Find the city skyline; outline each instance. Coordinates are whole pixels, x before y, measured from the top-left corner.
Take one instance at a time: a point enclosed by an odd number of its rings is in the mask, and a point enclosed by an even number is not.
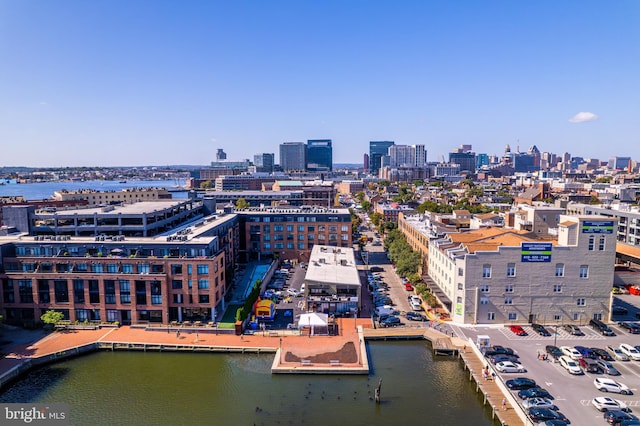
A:
[[[110,166],[187,164],[207,165],[221,146],[233,161],[264,152],[277,152],[282,142],[332,139],[333,163],[361,163],[371,141],[391,140],[400,145],[424,145],[432,162],[461,145],[472,144],[474,152],[501,155],[506,144],[523,152],[534,144],[543,152],[565,153],[606,161],[614,155],[640,160],[639,123],[635,117],[640,69],[638,55],[640,4],[629,1],[607,3],[599,1],[454,3],[404,2],[399,5],[388,2],[196,2],[184,4],[141,2],[22,2],[1,4],[0,49],[5,65],[0,71],[0,139],[2,146],[0,166],[58,167],[63,166]]]

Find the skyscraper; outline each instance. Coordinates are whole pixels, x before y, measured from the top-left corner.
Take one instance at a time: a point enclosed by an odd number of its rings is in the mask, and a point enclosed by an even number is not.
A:
[[[449,163],[459,164],[461,172],[466,171],[471,173],[475,173],[476,167],[476,162],[475,153],[471,152],[466,149],[469,145],[464,146],[464,148],[456,148],[453,152],[449,153]]]
[[[281,144],[280,145],[280,166],[284,172],[298,171],[302,171],[306,170],[306,145],[302,142],[286,142]]]
[[[262,153],[254,155],[254,164],[257,172],[261,172],[272,173],[274,169],[274,163],[275,165],[274,157],[274,153]]]
[[[307,140],[307,150],[306,169],[310,171],[332,171],[332,139],[321,139],[319,140]]]
[[[388,147],[395,145],[394,141],[370,141],[369,162],[369,169],[372,174],[377,174],[380,168],[381,164],[381,157],[387,155],[388,155]]]

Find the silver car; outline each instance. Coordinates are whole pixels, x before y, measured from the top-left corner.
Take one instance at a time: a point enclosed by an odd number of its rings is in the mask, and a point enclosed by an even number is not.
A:
[[[603,359],[599,359],[595,361],[601,369],[602,368],[603,372],[609,375],[616,376],[620,375],[621,374],[609,361],[601,360]]]

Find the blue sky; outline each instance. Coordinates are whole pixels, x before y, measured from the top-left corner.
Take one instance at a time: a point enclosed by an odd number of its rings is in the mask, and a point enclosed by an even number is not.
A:
[[[348,1],[144,1],[0,0],[0,166],[77,166],[206,164],[215,159],[215,148],[223,148],[231,159],[252,158],[256,152],[277,152],[280,142],[333,138],[334,162],[361,162],[370,140],[394,140],[398,144],[426,144],[429,162],[463,144],[471,144],[477,153],[502,154],[506,143],[525,152],[532,144],[544,151],[604,159],[616,154],[640,160],[640,1]]]

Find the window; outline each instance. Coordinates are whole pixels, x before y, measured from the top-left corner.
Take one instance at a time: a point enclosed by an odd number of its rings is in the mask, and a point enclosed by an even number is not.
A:
[[[579,277],[584,279],[588,278],[588,265],[581,265],[579,271]]]
[[[131,303],[130,284],[129,280],[120,280],[119,282],[120,294],[120,302],[124,304],[126,304]]]
[[[462,276],[464,275],[464,271],[463,268],[458,268],[458,276]]]
[[[556,293],[561,293],[562,291],[562,286],[558,284],[557,284],[553,286],[553,292]]]
[[[491,321],[495,320],[495,312],[488,312],[487,315],[487,320]]]
[[[491,276],[491,265],[489,264],[485,264],[483,265],[482,276],[484,278],[490,278]]]
[[[577,301],[577,306],[586,306],[586,302],[585,298],[578,298]]]
[[[304,227],[305,229],[304,225],[298,225],[297,230],[298,228],[298,232],[304,232]]]
[[[20,303],[33,303],[33,296],[32,283],[31,279],[23,279],[18,281],[19,293]]]
[[[209,287],[209,281],[205,279],[201,279],[199,280],[198,281],[198,289],[208,289]]]
[[[508,320],[513,321],[517,320],[517,313],[513,312],[509,313],[508,314]]]
[[[99,263],[96,263],[91,265],[91,272],[96,273],[102,273],[103,271],[103,264]]]
[[[144,281],[135,281],[136,300],[136,304],[139,305],[146,305],[147,301],[146,296],[146,282]]]
[[[489,285],[481,285],[480,287],[480,291],[484,293],[489,293],[490,289]]]
[[[271,241],[271,236],[270,234],[266,234],[263,236],[263,240],[266,241]]]
[[[182,274],[182,269],[183,269],[181,264],[172,264],[171,267],[171,274],[173,275],[177,275]]]
[[[39,303],[50,303],[50,297],[49,284],[48,280],[38,280],[38,293]]]
[[[107,272],[110,273],[117,273],[118,271],[118,265],[114,263],[111,263],[107,264]]]
[[[271,244],[268,242],[266,242],[263,244],[264,248],[264,249],[269,250],[271,249]]]
[[[100,303],[100,299],[99,282],[98,280],[90,280],[88,281],[89,285],[89,289],[90,303],[95,304]]]
[[[561,315],[557,314],[554,314],[553,317],[554,321],[559,322],[557,321],[561,321]]]
[[[54,283],[55,303],[69,303],[68,285],[66,280],[55,280]]]
[[[344,225],[341,227],[341,231],[343,232],[347,232],[349,231],[349,227],[348,225]]]
[[[590,237],[589,235],[588,249],[589,251],[593,251],[594,250],[594,246],[595,236],[591,235]]]
[[[294,243],[287,243],[287,249],[294,249]]]
[[[183,284],[181,280],[173,280],[172,283],[172,289],[182,289]]]
[[[460,296],[458,296],[456,300],[457,300],[457,303],[462,303],[462,297]]]
[[[349,235],[347,234],[342,234],[341,236],[341,240],[344,241],[348,241],[348,239]]]
[[[513,299],[511,297],[507,297],[506,299],[505,297],[504,303],[508,305],[512,305],[513,303]]]
[[[507,266],[507,276],[510,277],[515,277],[516,275],[516,268],[515,263],[509,263]]]
[[[199,295],[198,297],[199,303],[209,303],[209,295]]]
[[[580,317],[580,314],[578,313],[573,313],[573,320],[575,321],[579,321]]]
[[[270,233],[270,225],[263,225],[263,232],[268,233]]]
[[[207,274],[209,273],[209,269],[207,264],[201,264],[197,265],[197,274],[202,275]]]
[[[557,263],[555,269],[555,276],[558,277],[564,277],[564,264],[562,263]]]
[[[457,288],[458,286],[458,290],[463,290],[463,285],[462,283],[458,283]]]
[[[489,299],[486,297],[481,297],[480,300],[480,304],[483,305],[487,305],[489,303]]]
[[[115,291],[115,281],[111,280],[106,280],[105,279],[104,284],[105,304],[115,304],[116,302]]]
[[[77,303],[84,303],[85,301],[84,288],[84,280],[80,279],[75,279],[74,281],[73,279],[74,297],[74,302]]]
[[[305,245],[302,241],[302,243],[299,242],[298,244],[298,248],[299,250],[303,250],[305,249]]]
[[[605,249],[605,238],[604,236],[600,236],[599,241],[598,250],[600,251],[604,251]]]
[[[152,304],[157,305],[163,304],[162,303],[162,299],[161,284],[159,281],[152,281],[151,284],[151,298]]]
[[[508,293],[513,293],[514,291],[514,286],[512,285],[506,285],[505,288],[505,292]]]
[[[284,226],[282,225],[274,225],[274,231],[277,232],[282,232],[284,230]]]
[[[148,274],[150,270],[150,265],[145,263],[142,263],[137,265],[138,273],[141,274]]]
[[[122,271],[123,273],[127,273],[129,274],[133,273],[133,265],[128,263],[122,265]]]

